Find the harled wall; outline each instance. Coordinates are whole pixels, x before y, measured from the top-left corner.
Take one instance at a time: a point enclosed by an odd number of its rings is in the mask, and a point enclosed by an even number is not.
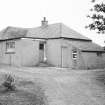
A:
[[[8,64],[18,66],[36,66],[34,65],[38,64],[39,60],[39,41],[36,40],[36,41],[32,39],[21,39],[17,40],[14,40],[15,42],[14,54],[7,54],[6,51],[6,41],[2,42],[1,41],[0,47],[1,51],[0,56],[0,63],[3,64]]]
[[[47,40],[46,47],[47,63],[52,65],[53,66],[61,67],[61,40],[59,39],[55,39],[51,40]]]

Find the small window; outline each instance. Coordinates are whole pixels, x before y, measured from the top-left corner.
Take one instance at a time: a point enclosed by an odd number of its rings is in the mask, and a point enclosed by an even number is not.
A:
[[[15,42],[13,42],[9,41],[11,42],[6,42],[6,48],[15,48]]]
[[[100,57],[102,56],[102,52],[97,52],[97,56],[101,56]]]
[[[13,41],[7,41],[6,44],[6,53],[7,53],[10,52],[8,53],[14,52],[15,44],[15,42]]]
[[[40,50],[44,50],[44,44],[42,43],[40,43],[39,48]]]
[[[74,50],[73,49],[72,54],[73,59],[77,59],[77,52],[78,51]]]

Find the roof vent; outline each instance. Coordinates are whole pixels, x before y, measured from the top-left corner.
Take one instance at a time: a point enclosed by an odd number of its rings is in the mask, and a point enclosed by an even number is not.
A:
[[[46,18],[45,16],[41,22],[43,27],[44,25],[44,27],[48,26],[48,20],[47,22]]]

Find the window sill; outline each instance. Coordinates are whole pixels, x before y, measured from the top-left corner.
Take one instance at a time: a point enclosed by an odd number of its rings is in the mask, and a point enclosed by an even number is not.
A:
[[[15,54],[15,52],[5,52],[5,54]]]

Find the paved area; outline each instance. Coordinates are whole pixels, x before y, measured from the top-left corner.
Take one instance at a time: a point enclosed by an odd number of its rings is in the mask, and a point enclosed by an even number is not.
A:
[[[105,80],[105,70],[75,70],[56,68],[38,68],[32,67],[34,68],[22,67],[14,67],[4,66],[0,66],[0,71],[1,73],[8,72],[18,76],[22,78],[28,79],[33,81],[38,80],[42,85],[42,87],[48,100],[48,104],[51,105],[105,105],[105,84],[104,86]]]

